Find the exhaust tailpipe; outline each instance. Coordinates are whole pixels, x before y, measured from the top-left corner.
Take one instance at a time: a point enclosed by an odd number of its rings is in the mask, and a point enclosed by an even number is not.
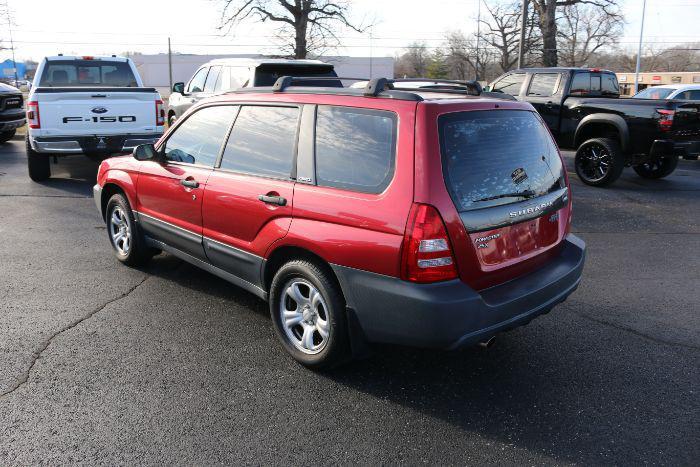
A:
[[[484,349],[488,349],[492,347],[494,345],[495,341],[495,336],[493,336],[488,339],[489,340],[483,341],[478,343],[478,346]]]

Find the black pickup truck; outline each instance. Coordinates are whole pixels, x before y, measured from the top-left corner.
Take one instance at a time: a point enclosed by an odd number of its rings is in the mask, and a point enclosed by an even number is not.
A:
[[[511,71],[495,80],[486,90],[508,94],[519,100],[531,103],[545,120],[560,147],[576,149],[575,171],[584,183],[595,186],[609,185],[619,177],[626,166],[630,166],[643,178],[662,178],[672,173],[678,164],[678,156],[694,157],[700,153],[700,102],[694,101],[651,99],[621,99],[616,74],[606,70],[583,68],[531,68]]]
[[[23,95],[17,88],[1,83],[0,84],[0,144],[10,140],[14,136],[17,129],[25,124],[25,111],[23,107]]]

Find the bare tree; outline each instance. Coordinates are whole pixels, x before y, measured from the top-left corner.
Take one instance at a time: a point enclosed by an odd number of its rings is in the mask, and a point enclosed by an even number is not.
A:
[[[304,59],[312,52],[321,50],[325,48],[337,46],[340,42],[336,32],[338,27],[348,28],[358,32],[363,32],[369,25],[356,24],[349,19],[350,8],[348,0],[223,0],[223,5],[220,28],[229,31],[238,23],[248,20],[256,20],[264,23],[268,21],[279,24],[278,35],[285,43],[283,47],[295,58]]]
[[[415,42],[408,46],[405,52],[401,55],[397,55],[395,63],[395,75],[399,77],[422,77],[426,76],[431,57],[427,47],[425,43]]]
[[[445,41],[445,49],[444,54],[448,75],[452,79],[467,80],[477,75],[477,66],[483,68],[484,59],[480,57],[479,63],[477,63],[476,38],[474,37],[467,38],[461,31],[454,31],[447,34]]]
[[[618,7],[619,0],[530,0],[539,18],[539,26],[542,37],[542,53],[543,65],[549,67],[558,66],[557,45],[558,32],[557,17],[557,8],[581,4],[591,5],[601,10],[604,14],[621,19]]]
[[[579,66],[587,64],[592,56],[598,51],[605,47],[613,45],[618,36],[622,33],[623,21],[619,15],[611,15],[599,8],[584,4],[567,5],[560,9],[557,32],[558,54],[559,59],[565,66]]]
[[[518,1],[506,4],[498,4],[494,6],[485,5],[490,17],[485,20],[481,20],[481,24],[485,26],[481,32],[481,38],[489,46],[497,51],[499,58],[498,62],[502,72],[508,71],[514,67],[517,61],[518,55],[520,24],[520,5]],[[535,26],[536,16],[530,13],[526,28],[525,50],[532,50],[538,44],[539,40]]]

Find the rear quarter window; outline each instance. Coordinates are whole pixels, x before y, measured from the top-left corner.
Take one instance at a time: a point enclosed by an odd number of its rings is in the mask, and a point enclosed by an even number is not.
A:
[[[318,185],[368,193],[381,193],[389,184],[393,176],[394,170],[396,146],[397,118],[394,112],[320,105],[317,110],[315,153],[316,177]]]

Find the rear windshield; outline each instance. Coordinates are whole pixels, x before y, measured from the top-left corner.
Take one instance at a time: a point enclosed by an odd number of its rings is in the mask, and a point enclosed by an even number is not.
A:
[[[649,99],[664,99],[668,97],[672,93],[674,89],[670,88],[656,87],[647,88],[633,96],[634,98]]]
[[[137,87],[136,79],[128,63],[124,62],[96,60],[52,60],[46,62],[39,85],[43,87],[101,86],[118,87]]]
[[[565,186],[563,167],[557,150],[547,129],[534,112],[523,110],[492,110],[451,113],[443,115],[438,120],[441,149],[446,185],[459,212],[521,201],[549,193]]]
[[[332,66],[313,66],[291,65],[261,65],[256,69],[255,76],[255,86],[270,86],[274,85],[278,78],[283,76],[310,77],[338,77]],[[292,85],[301,86],[332,87],[343,87],[341,80],[318,80],[308,79],[310,80],[295,81]]]

